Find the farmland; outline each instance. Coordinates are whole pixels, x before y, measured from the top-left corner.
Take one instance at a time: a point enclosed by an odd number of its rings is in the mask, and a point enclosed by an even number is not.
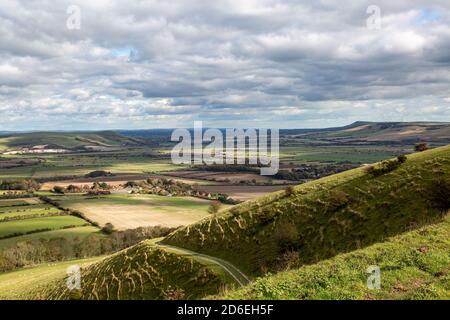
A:
[[[0,248],[3,244],[2,241],[12,242],[14,238],[20,238],[20,236],[28,235],[41,232],[45,232],[89,225],[86,221],[77,217],[71,216],[56,208],[47,204],[40,203],[39,199],[35,198],[24,198],[26,199],[0,200],[0,240]]]
[[[242,204],[171,233],[163,239],[148,240],[91,264],[83,270],[82,290],[69,292],[65,284],[65,277],[61,272],[51,281],[34,280],[28,275],[33,269],[22,271],[31,288],[40,288],[34,291],[23,288],[15,289],[14,295],[29,298],[62,299],[195,299],[199,298],[262,299],[449,299],[448,274],[449,218],[428,195],[433,186],[430,182],[437,177],[448,177],[450,161],[448,146],[408,156],[405,162],[389,172],[375,177],[365,168],[360,168],[300,185],[289,191],[279,192]],[[222,265],[212,264],[208,257],[222,259],[248,275],[259,278],[237,290],[235,281],[229,277]],[[383,269],[383,288],[379,291],[368,291],[366,284],[366,267],[375,264]],[[35,272],[40,273],[47,267],[39,265]],[[379,207],[372,201],[381,201]],[[18,286],[14,280],[11,285]],[[11,280],[6,273],[5,278]]]
[[[121,230],[131,229],[143,226],[158,226],[177,227],[195,222],[203,218],[208,215],[207,211],[211,201],[188,197],[164,197],[153,195],[144,195],[115,194],[106,196],[90,197],[79,195],[52,196],[62,207],[83,212],[88,219],[97,223],[102,226],[108,223],[112,223],[116,229]]]
[[[418,238],[431,254],[421,265],[443,274],[447,261],[438,257],[449,245],[443,240],[434,246],[427,235],[434,234],[441,239],[446,238],[448,220],[429,198],[430,191],[437,180],[448,177],[449,167],[448,146],[412,154],[415,145],[401,139],[385,142],[383,137],[397,135],[398,127],[389,128],[375,140],[361,139],[361,133],[376,130],[365,124],[361,128],[357,124],[350,128],[318,132],[287,131],[282,134],[280,172],[274,177],[259,176],[259,168],[250,166],[203,166],[173,165],[170,160],[170,143],[159,135],[157,143],[153,138],[120,137],[116,144],[107,139],[116,139],[114,134],[81,137],[68,134],[58,138],[57,134],[51,136],[52,143],[45,143],[46,135],[38,134],[35,140],[4,138],[0,180],[5,182],[0,193],[0,268],[7,273],[0,274],[0,289],[12,291],[0,294],[0,298],[67,299],[140,299],[255,298],[372,298],[413,297],[408,279],[425,283],[423,297],[446,298],[445,279],[430,274],[420,274],[415,265],[392,274],[388,291],[371,296],[357,283],[362,269],[353,269],[359,256],[384,261],[380,252],[389,252],[400,261],[409,261],[416,245],[412,238]],[[71,264],[83,264],[83,290],[69,292],[65,286],[65,268]],[[316,285],[307,281],[311,275],[329,274],[330,264],[337,266],[345,276],[332,277],[324,290],[310,291]],[[246,279],[262,277],[237,291],[238,284],[228,266]],[[406,293],[396,292],[395,276],[401,278],[400,284]],[[333,284],[341,281],[342,290],[334,291]],[[303,282],[303,287],[289,283],[290,279]],[[389,158],[393,159],[374,165],[367,164]],[[417,228],[425,228],[428,233],[415,233]],[[20,275],[24,283],[15,280]]]

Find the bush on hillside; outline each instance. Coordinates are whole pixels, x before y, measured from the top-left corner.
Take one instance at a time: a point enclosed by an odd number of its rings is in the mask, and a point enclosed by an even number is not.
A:
[[[421,152],[429,149],[428,145],[426,144],[428,143],[420,143],[415,145],[414,150],[417,152]]]
[[[387,173],[391,172],[399,167],[402,163],[399,159],[395,159],[393,160],[386,160],[381,162],[381,163],[371,166],[367,167],[366,172],[370,174],[375,177],[377,177]]]
[[[450,179],[445,179],[441,178],[434,181],[431,186],[429,193],[429,197],[432,203],[433,207],[439,210],[445,215],[450,209]]]
[[[397,158],[397,159],[399,163],[403,163],[407,161],[407,159],[406,155],[399,155]]]

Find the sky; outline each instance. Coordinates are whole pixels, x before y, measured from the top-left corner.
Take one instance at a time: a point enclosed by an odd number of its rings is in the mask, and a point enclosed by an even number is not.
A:
[[[0,131],[138,129],[192,127],[194,121],[202,121],[207,127],[238,127],[307,128],[345,125],[355,121],[450,121],[450,0],[400,0],[339,0],[304,1],[284,0],[160,0],[129,0],[125,1],[87,0],[0,0]]]

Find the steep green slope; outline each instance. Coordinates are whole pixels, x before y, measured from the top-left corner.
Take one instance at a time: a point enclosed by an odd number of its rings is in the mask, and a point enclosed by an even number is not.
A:
[[[217,298],[234,299],[450,299],[450,216],[441,223],[426,227],[394,237],[382,243],[349,253],[339,255],[331,259],[320,262],[316,264],[258,279],[250,285],[239,290],[230,292]],[[368,289],[367,282],[370,275],[367,271],[368,266],[378,266],[380,270],[380,289]]]
[[[364,247],[394,235],[442,220],[443,216],[441,210],[435,208],[430,198],[432,186],[440,179],[449,177],[450,169],[450,145],[409,156],[407,161],[391,172],[376,177],[367,173],[365,168],[359,168],[298,186],[291,193],[281,192],[235,207],[222,214],[205,219],[198,223],[179,229],[167,237],[163,242],[169,244],[218,257],[231,262],[249,274],[257,275],[285,268],[287,263],[291,267],[314,263],[339,254]],[[298,256],[294,262],[286,261],[292,252]]]
[[[39,296],[48,299],[99,299],[104,300],[127,299],[195,299],[211,294],[218,294],[222,290],[234,287],[234,281],[216,265],[202,259],[178,253],[155,245],[153,241],[147,240],[128,249],[121,251],[83,269],[81,275],[81,290],[67,290],[66,279],[62,278],[48,285],[44,290],[40,288]]]

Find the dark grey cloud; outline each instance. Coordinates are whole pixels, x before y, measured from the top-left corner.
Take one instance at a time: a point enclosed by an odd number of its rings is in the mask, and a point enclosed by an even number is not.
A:
[[[276,0],[164,1],[100,1],[1,0],[0,8],[0,129],[144,128],[182,126],[190,126],[194,120],[205,120],[208,126],[271,126],[296,127],[337,125],[356,120],[450,120],[450,3],[445,0],[427,1],[421,0],[375,1],[381,12],[381,30],[369,30],[366,25],[368,15],[365,11],[372,1],[329,0],[315,1]],[[81,30],[71,30],[66,27],[69,5],[78,5],[81,11]]]

